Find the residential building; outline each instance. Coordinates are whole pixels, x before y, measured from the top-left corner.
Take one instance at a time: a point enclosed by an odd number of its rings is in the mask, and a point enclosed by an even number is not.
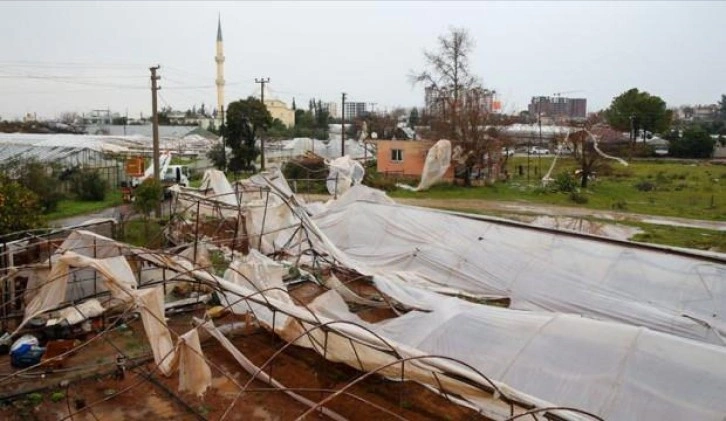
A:
[[[332,118],[340,118],[339,108],[338,107],[338,103],[336,102],[327,102],[322,104],[322,108],[330,114],[328,115]]]
[[[280,100],[276,99],[271,99],[265,98],[265,105],[267,108],[273,119],[279,119],[285,126],[289,127],[293,127],[295,124],[295,111],[287,107],[286,103]]]
[[[417,141],[406,140],[375,140],[377,147],[377,171],[384,174],[405,177],[420,177],[423,171],[424,165],[428,151],[434,144],[434,141],[426,140]],[[451,165],[444,176],[444,180],[453,180],[454,170],[453,165]]]
[[[558,96],[551,97],[549,96],[541,96],[537,97],[532,97],[531,102],[528,107],[529,114],[533,117],[539,117],[577,119],[585,119],[587,116],[587,106],[585,98],[570,98]]]
[[[478,105],[484,112],[495,113],[501,112],[501,101],[497,98],[496,91],[477,87],[459,92],[459,102],[463,105],[474,103]],[[452,88],[438,89],[431,86],[425,88],[425,109],[428,114],[433,115],[442,115],[446,113],[447,107],[450,107],[454,100],[454,92]]]
[[[346,102],[344,110],[344,119],[351,121],[357,118],[361,117],[365,117],[367,114],[367,103],[363,102]]]

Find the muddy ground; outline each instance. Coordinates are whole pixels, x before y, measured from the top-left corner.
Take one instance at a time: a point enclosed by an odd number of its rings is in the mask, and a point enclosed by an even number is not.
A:
[[[251,376],[239,367],[235,360],[215,340],[202,338],[202,347],[213,374],[213,386],[201,397],[178,392],[178,378],[176,374],[167,378],[156,372],[140,320],[134,320],[124,329],[116,329],[94,341],[66,360],[60,372],[42,374],[42,369],[20,377],[7,378],[15,370],[10,365],[8,356],[0,357],[0,403],[0,419],[13,420],[169,420],[220,419],[228,410],[227,420],[294,420],[308,408],[260,381],[254,381],[248,390],[239,396],[233,408],[228,409],[240,392],[239,384],[244,384]],[[417,384],[390,381],[378,376],[373,376],[350,389],[351,394],[385,408],[406,419],[415,420],[458,420],[483,419],[474,412],[454,404]],[[295,388],[337,390],[363,373],[344,365],[330,363],[311,350],[295,347],[290,347],[273,362],[269,372],[284,385]],[[234,345],[259,367],[285,343],[261,328],[229,336]],[[327,406],[349,420],[392,419],[391,415],[349,396],[339,396]],[[142,364],[129,370],[123,380],[116,379],[114,358],[119,349],[133,357]],[[203,316],[204,308],[193,312],[176,315],[169,320],[169,327],[181,334],[190,328],[192,316]],[[322,391],[301,391],[300,394],[314,401],[319,401],[328,395]],[[237,316],[230,315],[216,321],[217,325],[240,320]],[[320,413],[307,419],[328,419]]]

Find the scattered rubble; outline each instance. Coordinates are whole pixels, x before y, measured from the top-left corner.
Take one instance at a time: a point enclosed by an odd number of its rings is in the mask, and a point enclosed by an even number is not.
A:
[[[12,367],[10,356],[0,357],[0,395],[7,404],[0,412],[5,418],[92,419],[188,418],[193,419],[488,419],[505,420],[531,414],[550,419],[719,419],[726,410],[726,370],[719,362],[726,358],[723,323],[726,262],[714,256],[690,255],[596,239],[538,231],[511,223],[486,221],[394,204],[385,195],[358,184],[325,205],[309,206],[293,194],[280,172],[264,173],[231,185],[220,172],[208,171],[200,188],[173,187],[173,212],[164,230],[166,248],[153,250],[129,245],[92,231],[94,226],[15,240],[1,245],[2,325],[6,340],[32,335],[43,356],[26,367]]]

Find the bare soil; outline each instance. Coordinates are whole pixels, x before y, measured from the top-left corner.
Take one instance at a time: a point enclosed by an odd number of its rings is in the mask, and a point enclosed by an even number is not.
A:
[[[112,376],[116,351],[111,344],[136,355],[149,357],[149,351],[140,321],[130,323],[130,329],[108,333],[107,340],[95,341],[68,359],[65,364],[66,370],[95,364],[100,366],[79,371],[48,373],[43,377],[17,377],[0,383],[0,396],[8,396],[19,390],[38,392],[1,400],[0,419],[15,420],[51,420],[70,419],[69,412],[74,414],[72,420],[168,420],[219,419],[235,403],[225,419],[232,420],[293,420],[308,409],[280,391],[255,379],[247,391],[238,396],[241,387],[252,377],[240,368],[232,356],[213,339],[203,339],[202,348],[209,361],[213,376],[212,387],[201,397],[178,392],[178,379],[176,375],[166,378],[155,372],[153,361],[131,369],[122,381]],[[372,402],[409,420],[456,420],[483,419],[474,412],[457,405],[415,383],[390,381],[378,376],[372,376],[349,390],[365,402],[343,394],[333,400],[327,407],[351,420],[390,419],[391,415],[364,403]],[[313,351],[293,346],[277,357],[267,371],[287,387],[304,389],[299,394],[317,402],[328,396],[328,392],[309,389],[338,390],[363,373],[344,365],[328,362]],[[257,365],[261,365],[286,343],[264,330],[258,329],[248,334],[231,335],[230,339],[236,347]],[[169,327],[178,332],[189,330],[192,315],[202,316],[203,308],[195,312],[176,315],[169,320]],[[8,356],[1,356],[0,363],[3,377],[13,371]],[[215,321],[219,325],[240,319],[232,315]],[[324,415],[317,413],[307,419],[327,419]],[[62,380],[71,380],[67,387],[58,386]],[[320,292],[308,287],[312,296]],[[83,380],[75,379],[82,374]]]

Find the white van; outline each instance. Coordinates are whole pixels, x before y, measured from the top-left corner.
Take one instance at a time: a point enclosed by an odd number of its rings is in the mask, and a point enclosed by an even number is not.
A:
[[[189,180],[191,173],[189,167],[184,165],[169,165],[165,170],[160,176],[164,184],[178,184],[184,187],[189,187]]]

